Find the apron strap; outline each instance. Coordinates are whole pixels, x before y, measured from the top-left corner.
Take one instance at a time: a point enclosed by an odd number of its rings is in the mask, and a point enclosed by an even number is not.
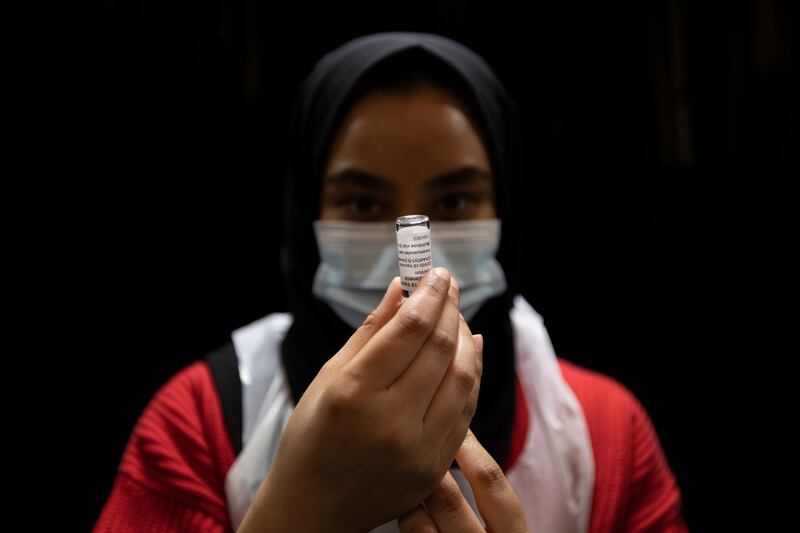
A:
[[[225,424],[233,445],[235,456],[239,455],[242,449],[242,433],[243,429],[242,414],[242,389],[238,366],[238,361],[232,339],[223,345],[207,354],[205,360],[209,367],[220,398]]]

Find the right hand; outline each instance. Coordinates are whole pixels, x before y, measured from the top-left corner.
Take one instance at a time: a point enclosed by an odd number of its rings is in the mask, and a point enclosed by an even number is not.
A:
[[[406,513],[436,489],[462,443],[476,408],[482,365],[483,337],[473,336],[458,309],[458,285],[444,268],[435,268],[424,277],[411,297],[404,304],[398,278],[392,281],[381,303],[338,353],[327,362],[305,392],[285,428],[273,464],[243,522],[241,531],[276,525],[275,517],[291,515],[290,530],[315,527],[328,531],[366,531]]]
[[[459,465],[472,489],[478,509],[486,525],[485,529],[471,508],[450,472],[446,473],[439,486],[427,499],[410,513],[399,518],[399,533],[485,533],[491,531],[510,533],[528,533],[528,529],[520,501],[501,468],[475,437],[472,431],[468,431],[467,437],[456,456]]]

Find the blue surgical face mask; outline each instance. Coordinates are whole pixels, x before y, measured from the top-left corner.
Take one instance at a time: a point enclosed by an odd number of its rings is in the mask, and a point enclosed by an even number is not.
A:
[[[320,260],[312,288],[314,295],[327,303],[342,320],[354,328],[358,328],[368,314],[378,305],[392,279],[399,275],[397,245],[394,224],[385,222],[363,222],[318,220],[314,225]],[[469,321],[487,300],[506,291],[506,281],[502,268],[495,258],[500,238],[500,219],[431,222],[431,236],[433,265],[447,268],[459,283],[461,314]]]

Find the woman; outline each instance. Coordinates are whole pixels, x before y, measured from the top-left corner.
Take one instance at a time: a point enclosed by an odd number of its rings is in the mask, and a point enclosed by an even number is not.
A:
[[[95,529],[101,530],[164,528],[213,530],[478,531],[485,525],[494,531],[683,531],[679,492],[646,413],[629,391],[613,380],[556,359],[540,316],[516,293],[520,275],[514,255],[525,218],[516,205],[522,171],[514,105],[487,64],[467,48],[437,35],[392,33],[359,38],[328,54],[317,64],[301,90],[287,183],[286,236],[282,257],[291,314],[273,314],[233,332],[230,345],[179,373],[157,394],[140,419],[124,454],[115,486]],[[421,213],[431,216],[435,268],[404,303],[396,279],[396,249],[391,222],[399,215]]]

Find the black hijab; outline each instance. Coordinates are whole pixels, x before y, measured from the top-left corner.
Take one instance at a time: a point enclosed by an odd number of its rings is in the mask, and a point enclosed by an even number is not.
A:
[[[519,211],[512,206],[515,187],[521,171],[516,108],[510,97],[485,61],[466,47],[441,36],[415,33],[383,33],[355,39],[324,56],[316,65],[300,89],[292,132],[290,159],[285,190],[285,240],[282,252],[282,265],[289,304],[294,320],[282,344],[281,355],[294,399],[298,401],[325,362],[339,350],[353,332],[327,305],[312,294],[312,282],[319,260],[312,222],[318,218],[322,172],[332,140],[349,107],[362,89],[361,83],[377,67],[399,57],[415,57],[431,63],[458,81],[457,95],[465,101],[478,125],[490,156],[495,176],[495,190],[498,216],[503,222],[501,241],[497,257],[504,269],[509,285],[505,293],[486,302],[470,322],[471,331],[484,335],[484,366],[478,408],[471,425],[473,432],[500,465],[504,465],[508,456],[515,412],[514,347],[509,313],[518,285],[518,271],[515,253],[515,216]]]

